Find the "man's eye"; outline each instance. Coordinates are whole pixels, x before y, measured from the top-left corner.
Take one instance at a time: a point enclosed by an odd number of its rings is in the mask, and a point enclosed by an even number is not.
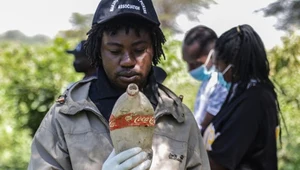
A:
[[[135,49],[134,52],[137,53],[142,53],[147,49],[143,48],[141,49]]]
[[[121,53],[121,51],[119,50],[110,50],[110,53],[116,55]]]

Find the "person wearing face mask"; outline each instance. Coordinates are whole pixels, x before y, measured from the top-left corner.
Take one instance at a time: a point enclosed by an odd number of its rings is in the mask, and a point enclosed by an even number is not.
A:
[[[277,150],[276,143],[279,132],[279,116],[280,110],[274,85],[269,78],[269,64],[264,46],[262,40],[252,27],[248,25],[242,25],[233,28],[222,34],[216,42],[214,60],[215,67],[219,71],[218,76],[219,81],[231,88],[222,107],[218,114],[204,132],[204,140],[209,157],[212,170],[277,170]]]
[[[226,87],[227,90],[229,90],[231,86],[231,82],[227,82],[224,78],[224,76],[232,66],[232,64],[230,64],[221,72],[219,72],[217,73],[218,77],[218,81],[222,86]]]
[[[197,95],[194,108],[194,115],[198,125],[198,126],[202,133],[219,111],[227,95],[228,91],[226,84],[224,82],[220,83],[218,79],[218,74],[215,69],[212,62],[213,50],[216,39],[217,41],[217,36],[215,32],[211,29],[205,26],[200,25],[195,27],[188,31],[184,39],[183,43],[182,52],[183,60],[187,63],[189,72],[191,76],[197,80],[202,82]]]

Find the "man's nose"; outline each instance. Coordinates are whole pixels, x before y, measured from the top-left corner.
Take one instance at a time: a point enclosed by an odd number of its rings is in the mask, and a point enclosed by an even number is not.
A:
[[[125,67],[134,67],[136,64],[136,60],[134,56],[129,52],[126,52],[122,57],[120,64],[120,66]]]

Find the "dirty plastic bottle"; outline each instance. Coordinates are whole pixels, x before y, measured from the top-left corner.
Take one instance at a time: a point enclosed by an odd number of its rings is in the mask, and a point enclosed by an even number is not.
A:
[[[152,142],[154,131],[155,122],[154,111],[153,107],[147,97],[141,92],[136,84],[133,83],[128,85],[126,92],[122,95],[119,98],[116,102],[113,109],[109,120],[110,134],[114,148],[116,153],[119,153],[125,150],[135,147],[141,147],[145,152],[151,153]]]

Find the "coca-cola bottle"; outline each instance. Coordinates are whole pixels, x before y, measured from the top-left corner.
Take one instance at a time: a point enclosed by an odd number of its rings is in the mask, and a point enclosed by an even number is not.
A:
[[[154,110],[150,102],[146,96],[140,91],[137,85],[133,83],[128,85],[127,90],[124,94],[119,97],[115,104],[111,115],[109,120],[110,134],[116,154],[126,150],[135,147],[141,147],[145,151],[150,153],[151,151],[155,122],[154,114]]]

